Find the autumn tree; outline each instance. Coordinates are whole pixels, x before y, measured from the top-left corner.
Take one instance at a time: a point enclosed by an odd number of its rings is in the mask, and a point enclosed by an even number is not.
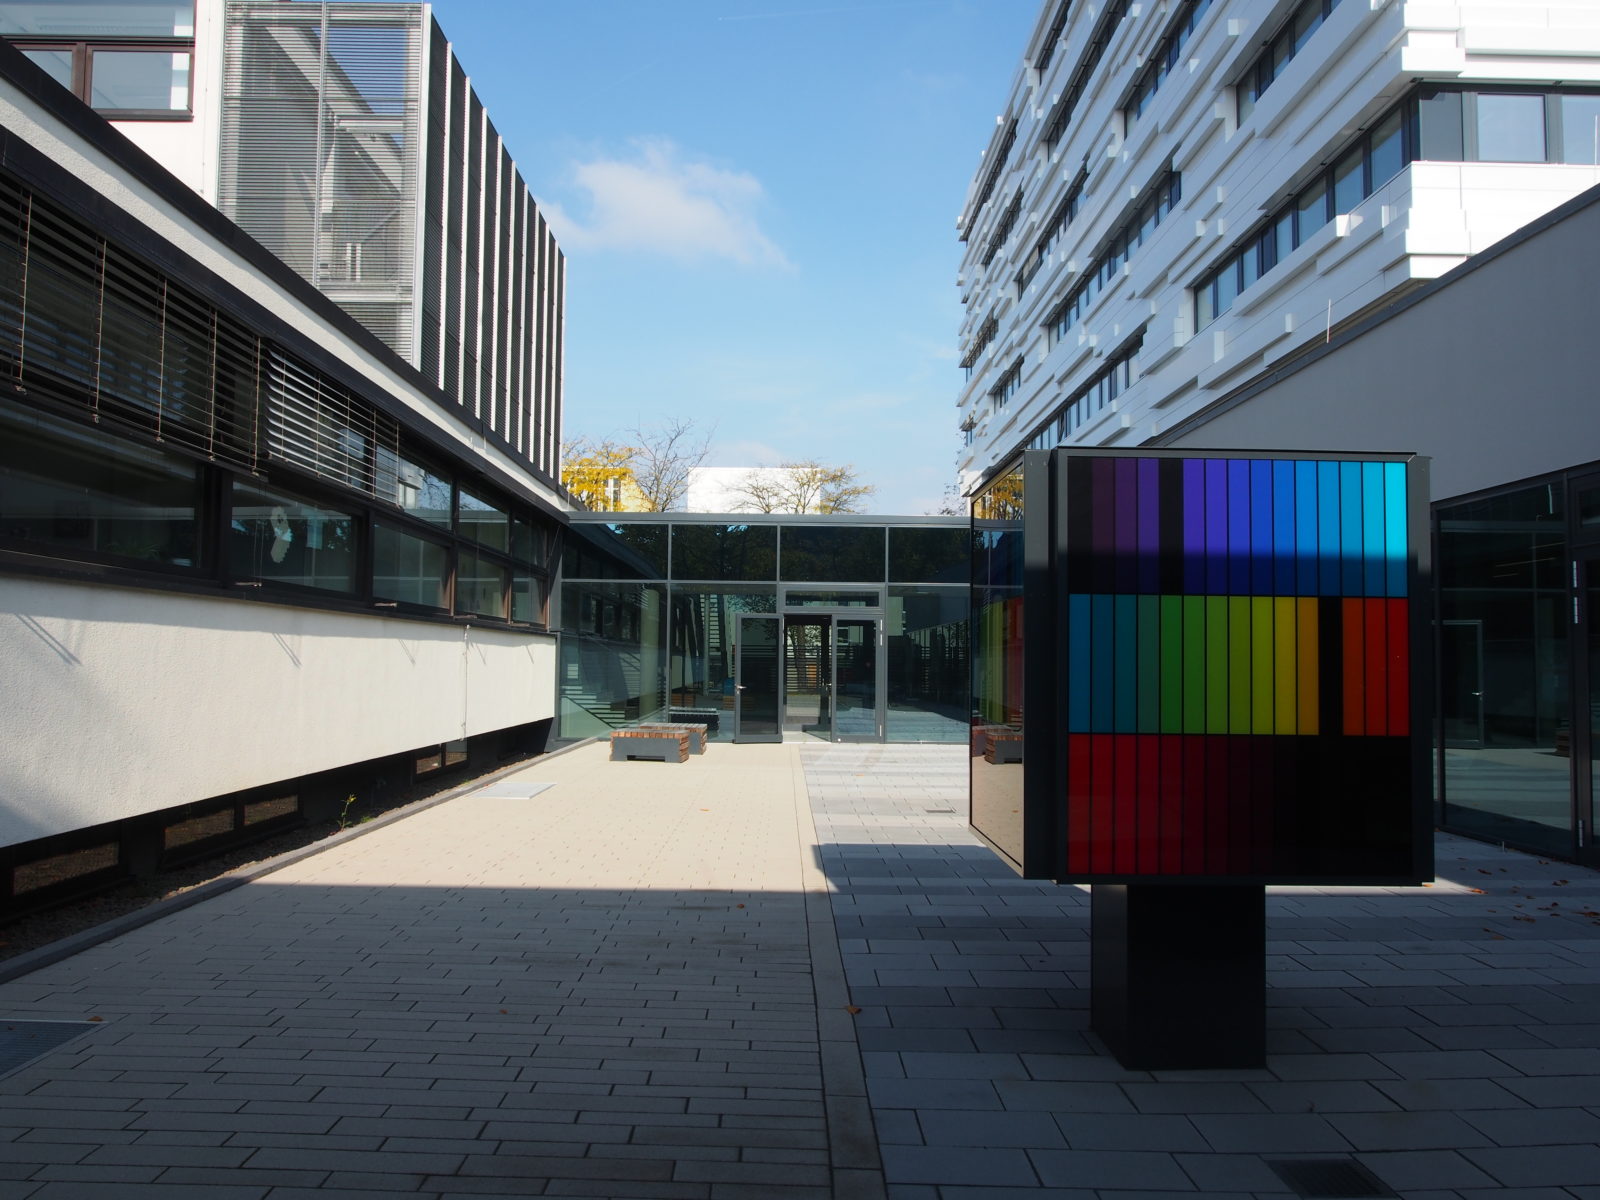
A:
[[[742,508],[765,513],[807,513],[836,514],[860,512],[862,502],[876,491],[875,487],[861,482],[853,466],[826,466],[813,459],[784,463],[777,467],[754,469],[730,489],[730,494]]]
[[[575,501],[594,511],[621,511],[624,507],[625,495],[630,489],[636,492],[635,475],[636,448],[610,440],[573,439],[562,443],[561,482]]]

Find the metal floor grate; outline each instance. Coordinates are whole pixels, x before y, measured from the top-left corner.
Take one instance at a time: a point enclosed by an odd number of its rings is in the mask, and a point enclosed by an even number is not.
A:
[[[0,1020],[0,1076],[6,1075],[32,1062],[52,1050],[95,1028],[94,1023],[73,1021]]]
[[[1348,1159],[1328,1159],[1324,1160],[1268,1160],[1267,1164],[1298,1196],[1313,1200],[1365,1200],[1369,1198],[1393,1198],[1397,1195],[1366,1168]]]

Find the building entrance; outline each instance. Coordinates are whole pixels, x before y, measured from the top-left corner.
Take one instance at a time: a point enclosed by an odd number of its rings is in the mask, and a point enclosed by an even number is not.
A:
[[[776,618],[743,616],[740,620],[734,741],[747,742],[810,738],[835,742],[873,742],[885,740],[882,616],[792,610]]]

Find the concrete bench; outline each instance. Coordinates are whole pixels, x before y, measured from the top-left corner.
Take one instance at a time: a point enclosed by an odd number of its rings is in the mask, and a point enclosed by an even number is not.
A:
[[[685,762],[689,754],[689,735],[686,731],[675,733],[659,729],[627,729],[613,731],[610,736],[610,761],[625,761],[631,759],[654,759],[664,762]]]
[[[705,753],[709,730],[709,725],[685,722],[646,722],[633,726],[636,731],[657,731],[673,734],[681,732],[688,734],[690,753],[697,754]]]

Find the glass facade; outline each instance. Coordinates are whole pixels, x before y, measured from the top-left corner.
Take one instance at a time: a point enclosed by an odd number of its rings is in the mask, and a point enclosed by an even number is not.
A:
[[[670,718],[710,724],[714,738],[736,733],[737,635],[741,616],[773,614],[782,661],[781,725],[792,734],[840,739],[960,742],[970,721],[967,563],[970,544],[966,525],[935,517],[924,525],[753,517],[747,524],[689,520],[577,521],[565,548],[561,605],[564,640],[560,737],[585,737],[638,720]]]
[[[1572,649],[1569,639],[1573,609],[1571,559],[1564,484],[1556,481],[1437,509],[1439,586],[1441,783],[1444,823],[1460,831],[1535,850],[1568,854],[1572,840],[1571,767]]]
[[[974,498],[971,540],[972,714],[970,749],[971,822],[974,828],[1016,866],[1023,861],[1023,548],[1023,473],[1020,465],[1002,475]]]

